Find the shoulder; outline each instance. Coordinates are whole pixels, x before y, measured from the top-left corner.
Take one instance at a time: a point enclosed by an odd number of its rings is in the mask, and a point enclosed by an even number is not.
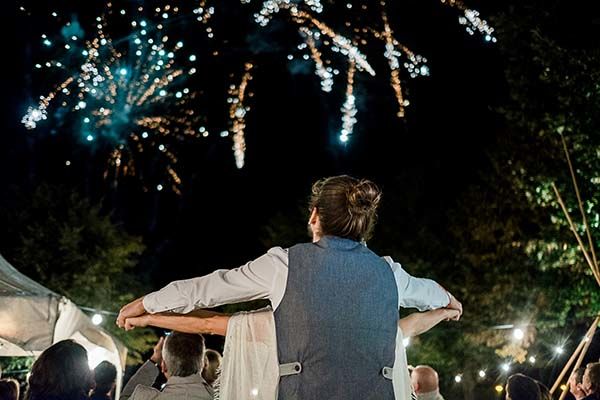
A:
[[[159,390],[152,387],[141,385],[137,385],[135,389],[130,398],[132,400],[145,400],[154,399],[158,397],[161,393]]]
[[[284,248],[277,246],[278,247],[273,247],[269,249],[265,255],[270,257],[270,258],[283,260],[287,260],[288,258],[289,250],[288,248]]]
[[[398,262],[394,261],[391,256],[382,256],[381,259],[387,263],[394,273],[399,273],[397,272],[403,271],[403,269],[402,265]]]
[[[283,267],[287,268],[289,256],[288,255],[288,250],[281,247],[274,247],[269,249],[266,253],[252,261],[248,264],[254,269],[265,269],[270,270],[272,267],[277,269]]]

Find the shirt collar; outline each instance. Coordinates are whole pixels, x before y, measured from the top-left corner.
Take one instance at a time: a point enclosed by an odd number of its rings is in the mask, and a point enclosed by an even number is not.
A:
[[[339,237],[335,236],[324,236],[316,243],[319,247],[326,248],[330,248],[342,250],[351,250],[361,245],[361,243],[353,240]]]
[[[194,384],[201,383],[207,386],[208,386],[208,384],[200,374],[194,374],[192,375],[184,377],[174,376],[173,376],[168,379],[165,385],[166,386],[170,385],[189,384]]]

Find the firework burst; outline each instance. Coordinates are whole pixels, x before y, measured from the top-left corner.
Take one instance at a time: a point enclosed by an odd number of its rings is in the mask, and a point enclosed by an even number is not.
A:
[[[52,116],[58,126],[67,126],[77,133],[80,141],[107,152],[107,166],[104,176],[117,182],[119,177],[131,175],[140,176],[144,175],[136,162],[143,153],[152,153],[163,167],[163,172],[156,185],[157,191],[170,186],[176,193],[180,192],[181,179],[177,171],[177,146],[187,138],[200,136],[195,127],[201,117],[189,106],[196,93],[185,86],[187,77],[195,73],[196,55],[187,55],[187,66],[183,67],[175,60],[182,59],[183,41],[173,43],[167,35],[162,33],[163,26],[143,19],[130,20],[131,34],[115,42],[107,33],[106,16],[97,17],[94,37],[85,41],[75,36],[65,45],[67,61],[52,60],[35,66],[39,69],[57,69],[68,76],[49,93],[41,97],[37,106],[29,108],[22,121],[26,128],[33,129]],[[161,10],[164,19],[169,15],[166,10]],[[107,15],[113,14],[109,3]]]

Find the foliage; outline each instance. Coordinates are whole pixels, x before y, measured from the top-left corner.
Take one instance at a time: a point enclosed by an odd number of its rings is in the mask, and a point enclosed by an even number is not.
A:
[[[96,205],[72,190],[59,186],[42,185],[30,191],[23,191],[12,187],[0,208],[0,225],[4,226],[0,247],[3,255],[23,273],[54,291],[69,298],[78,305],[100,310],[117,311],[119,307],[144,292],[144,284],[136,277],[134,268],[144,248],[141,238],[129,235]],[[140,354],[152,346],[156,337],[147,329],[125,334],[116,328],[110,317],[103,327],[122,340],[129,349],[132,363],[140,360]]]

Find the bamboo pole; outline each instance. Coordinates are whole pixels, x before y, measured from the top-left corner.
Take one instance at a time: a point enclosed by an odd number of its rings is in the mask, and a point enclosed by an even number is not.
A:
[[[575,226],[565,205],[559,192],[556,186],[553,181],[552,187],[556,195],[557,199],[568,222],[571,229],[574,234],[588,264],[592,270],[594,276],[599,286],[600,286],[600,274],[597,270],[586,249],[580,236],[577,231]]]
[[[585,227],[590,250],[592,255],[592,259],[597,273],[598,273],[598,264],[596,256],[590,228],[587,219],[586,215],[581,198],[579,189],[576,177],[567,146],[566,141],[563,135],[560,135],[570,172],[572,181],[575,191],[578,202],[579,207]]]
[[[578,356],[585,345],[585,338],[587,335],[580,342],[568,361],[563,368],[561,372],[550,390],[550,393],[553,394],[559,386],[562,380],[573,363]]]
[[[600,322],[600,315],[595,320],[593,324],[588,332],[584,338],[585,345],[582,350],[572,370],[575,371],[580,367],[587,352],[591,344],[599,322]],[[566,387],[562,392],[558,400],[564,400],[570,388]]]

